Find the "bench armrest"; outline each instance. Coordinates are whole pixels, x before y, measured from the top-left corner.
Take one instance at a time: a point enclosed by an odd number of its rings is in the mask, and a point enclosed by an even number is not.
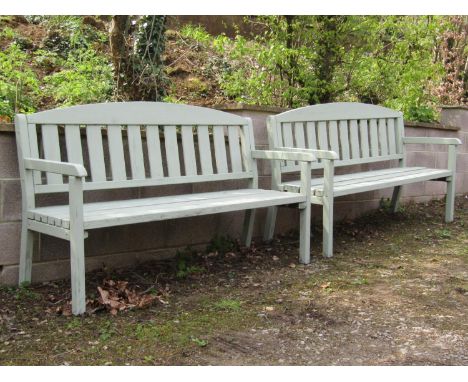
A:
[[[430,144],[451,145],[460,145],[462,142],[457,138],[448,138],[428,137],[403,137],[403,144]]]
[[[23,161],[26,169],[42,171],[46,172],[59,174],[67,176],[83,177],[87,177],[87,172],[83,165],[66,162],[53,161],[49,160],[41,159],[25,158]]]
[[[325,150],[308,149],[302,148],[280,147],[276,149],[283,151],[292,152],[309,153],[313,154],[317,158],[322,159],[335,160],[339,159],[339,157],[337,153],[333,151]]]
[[[316,156],[311,153],[307,152],[285,151],[287,150],[272,149],[274,150],[252,150],[252,158],[257,159],[280,160],[288,160],[306,162],[313,162],[317,161]]]

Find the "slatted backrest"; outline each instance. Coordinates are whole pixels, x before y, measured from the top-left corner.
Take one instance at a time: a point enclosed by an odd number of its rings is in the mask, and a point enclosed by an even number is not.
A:
[[[335,151],[340,159],[335,161],[335,166],[340,166],[398,159],[403,159],[402,139],[403,135],[403,120],[400,112],[379,106],[359,103],[330,103],[305,107],[285,112],[270,118],[268,122],[268,130],[270,147],[293,147]],[[281,172],[292,172],[299,171],[299,164],[293,161],[281,162]],[[323,164],[319,161],[313,164],[312,168],[322,168]]]
[[[257,171],[249,153],[254,147],[252,127],[250,119],[212,109],[186,105],[151,102],[126,102],[83,105],[31,114],[18,119],[17,129],[21,129],[22,145],[28,146],[23,156],[28,157],[83,164],[89,173],[83,189],[92,190],[174,184],[236,179],[253,179],[256,184]],[[64,192],[68,190],[67,178],[56,174],[43,174],[34,170],[34,193]]]

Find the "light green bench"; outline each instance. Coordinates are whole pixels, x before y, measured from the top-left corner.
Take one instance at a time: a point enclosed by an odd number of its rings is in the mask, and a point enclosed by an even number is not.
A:
[[[454,213],[456,163],[456,146],[461,143],[459,139],[453,138],[404,137],[404,121],[401,113],[384,107],[357,103],[331,103],[305,107],[286,112],[270,117],[267,122],[270,149],[308,153],[315,155],[319,161],[312,164],[312,169],[323,169],[323,176],[312,178],[311,187],[310,203],[323,205],[323,255],[330,258],[333,253],[333,206],[335,197],[391,187],[393,187],[392,210],[396,212],[402,185],[429,180],[447,182],[447,192],[445,218],[446,222],[452,222]],[[448,165],[446,169],[407,166],[405,148],[409,144],[433,144],[448,145]],[[272,189],[294,193],[301,191],[299,180],[284,181],[281,175],[297,173],[300,168],[297,162],[293,161],[274,162],[272,172]],[[334,175],[334,167],[371,163],[391,160],[394,166],[383,170],[362,171],[343,175]],[[264,239],[269,240],[273,236],[276,218],[277,207],[269,208]],[[301,259],[306,263],[310,262],[308,257]]]
[[[299,203],[301,208],[301,225],[309,221],[305,202],[310,191],[310,164],[316,160],[314,154],[255,150],[251,120],[216,110],[185,105],[145,102],[93,104],[53,110],[27,115],[17,115],[15,119],[22,191],[22,227],[19,274],[19,282],[31,281],[33,234],[38,233],[54,236],[70,242],[72,310],[75,315],[85,312],[85,265],[84,242],[89,230],[100,228],[242,210],[246,210],[242,240],[245,245],[250,245],[256,208]],[[90,203],[83,203],[83,193],[88,191],[220,181],[245,180],[245,188],[204,193]],[[302,164],[302,181],[304,193],[288,193],[258,188],[257,159],[280,160],[299,160]],[[69,203],[64,205],[36,207],[36,195],[53,193],[69,193]],[[306,258],[309,252],[309,231],[302,229],[300,256]]]

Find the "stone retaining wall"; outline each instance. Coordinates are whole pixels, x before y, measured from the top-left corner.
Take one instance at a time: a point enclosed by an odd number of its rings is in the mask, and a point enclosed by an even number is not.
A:
[[[104,266],[109,268],[129,265],[145,261],[174,255],[177,248],[204,246],[215,234],[239,237],[242,225],[243,213],[227,213],[199,217],[95,230],[91,231],[85,245],[87,270],[96,269]],[[10,124],[0,124],[0,284],[13,284],[17,283],[20,233],[21,194],[18,170],[14,126]],[[459,137],[463,143],[459,148],[457,159],[457,194],[468,193],[468,107],[448,107],[442,109],[441,124],[406,123],[405,134],[409,136],[436,137]],[[34,253],[33,282],[69,277],[68,242],[43,235],[38,235]],[[337,198],[335,203],[335,220],[351,219],[377,208],[382,198],[389,198],[392,194],[390,189]],[[159,188],[129,189],[87,193],[86,200],[90,201],[142,197],[172,193],[201,192],[216,189],[216,184],[197,184]],[[278,108],[238,105],[217,107],[253,119],[257,148],[267,148],[266,116],[284,111]],[[446,167],[447,148],[442,146],[426,145],[408,145],[408,165],[418,165],[432,167]],[[441,182],[427,182],[404,186],[403,201],[425,202],[433,198],[442,198],[445,194],[445,184]],[[298,228],[298,211],[290,208],[280,208],[276,233]],[[259,168],[261,186],[268,188],[270,184],[270,168],[268,163],[261,161]],[[265,215],[265,210],[259,210],[256,221],[255,236],[260,237]],[[389,167],[391,163],[379,163],[370,165],[354,166],[353,170]],[[44,198],[43,203],[66,202],[63,194]],[[313,218],[316,223],[321,220],[321,208],[316,205],[313,209]],[[312,248],[321,245],[320,238],[312,241]],[[338,168],[337,173],[345,172],[347,168]]]

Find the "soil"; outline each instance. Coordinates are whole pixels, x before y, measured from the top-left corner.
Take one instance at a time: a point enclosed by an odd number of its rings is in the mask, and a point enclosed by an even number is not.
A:
[[[217,238],[206,251],[198,253],[188,249],[173,260],[113,271],[103,270],[86,275],[90,312],[82,317],[65,316],[63,306],[70,298],[69,281],[59,281],[19,288],[3,287],[0,292],[0,365],[321,365],[468,365],[468,266],[468,196],[458,198],[455,223],[443,224],[443,202],[435,201],[425,204],[408,204],[397,215],[381,210],[358,220],[336,224],[335,255],[332,259],[322,259],[319,245],[321,234],[317,227],[314,232],[311,264],[306,266],[297,263],[298,241],[294,234],[276,238],[273,243],[250,248],[239,247],[222,238]],[[118,280],[139,293],[149,293],[159,297],[146,309],[126,309],[113,315],[102,306],[96,310],[97,287],[107,285],[103,280]]]

